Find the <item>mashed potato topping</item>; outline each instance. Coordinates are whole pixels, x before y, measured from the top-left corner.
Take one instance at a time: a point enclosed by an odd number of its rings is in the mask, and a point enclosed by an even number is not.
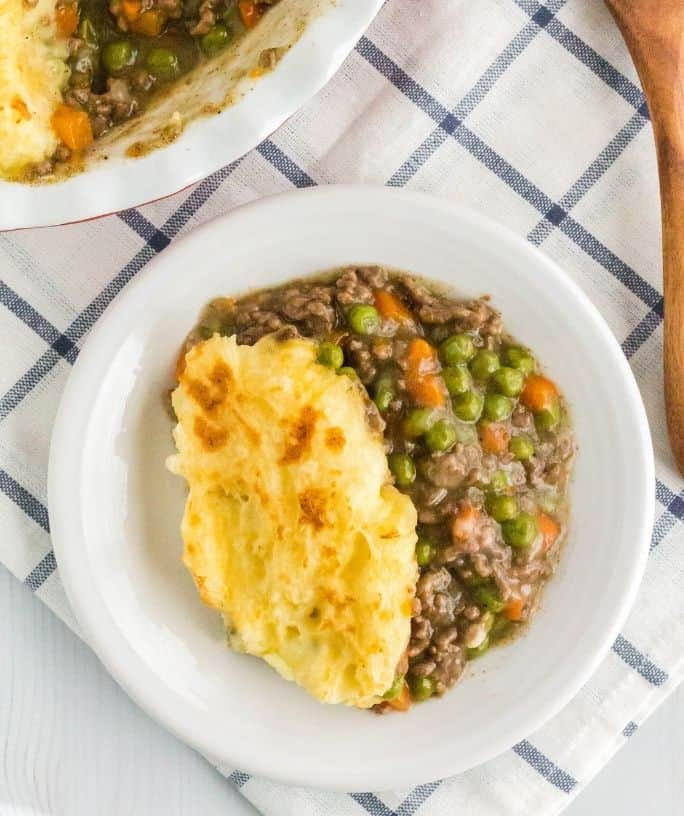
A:
[[[68,75],[66,43],[56,38],[54,0],[0,0],[0,177],[12,178],[20,174],[27,165],[50,157],[58,145],[51,123],[51,119],[57,106],[61,101],[61,92]]]
[[[168,465],[188,481],[189,493],[182,525],[185,562],[204,601],[224,614],[232,647],[263,658],[287,679],[296,681],[320,701],[370,707],[390,688],[409,641],[412,602],[416,581],[416,512],[411,500],[392,485],[381,435],[370,430],[364,398],[355,380],[316,363],[317,344],[306,339],[278,340],[268,335],[253,346],[238,346],[234,338],[215,336],[189,350],[172,403],[179,421],[174,432],[178,453]]]

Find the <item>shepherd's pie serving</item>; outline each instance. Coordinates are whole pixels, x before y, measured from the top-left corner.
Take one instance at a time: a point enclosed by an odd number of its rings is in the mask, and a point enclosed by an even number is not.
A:
[[[185,476],[190,488],[182,529],[186,562],[204,600],[224,613],[233,647],[261,656],[323,701],[405,710],[412,702],[442,695],[456,683],[470,661],[523,630],[538,608],[542,589],[554,570],[567,530],[567,492],[575,445],[567,408],[555,383],[542,373],[534,354],[505,332],[500,315],[485,297],[466,301],[411,276],[372,266],[356,267],[209,304],[188,340],[173,404],[177,417],[175,470]]]

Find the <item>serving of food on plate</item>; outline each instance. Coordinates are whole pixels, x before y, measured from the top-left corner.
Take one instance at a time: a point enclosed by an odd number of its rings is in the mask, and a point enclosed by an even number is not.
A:
[[[503,752],[537,729],[575,695],[610,649],[633,602],[647,557],[653,518],[653,457],[644,409],[629,366],[611,331],[577,286],[543,254],[475,212],[412,191],[367,187],[323,187],[260,200],[199,228],[171,246],[123,291],[92,331],[67,384],[53,431],[49,478],[50,525],[61,579],[86,638],[117,680],[146,711],[214,761],[284,782],[358,791],[406,786],[458,773]],[[264,15],[263,25],[283,7],[283,0]]]
[[[534,616],[544,584],[553,572],[568,525],[567,488],[575,446],[566,406],[554,383],[543,374],[533,353],[506,333],[500,316],[485,297],[467,301],[438,286],[377,266],[355,266],[234,298],[217,298],[206,307],[181,356],[172,403],[178,422],[174,432],[178,453],[168,465],[188,481],[189,492],[183,520],[184,562],[192,573],[203,601],[223,614],[232,647],[258,656],[322,701],[388,710],[444,694],[461,676],[467,664],[495,644],[512,638]]]

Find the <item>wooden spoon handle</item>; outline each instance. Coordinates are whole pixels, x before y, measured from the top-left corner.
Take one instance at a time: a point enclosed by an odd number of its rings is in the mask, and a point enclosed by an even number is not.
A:
[[[662,209],[664,294],[665,304],[664,333],[664,359],[665,399],[669,436],[674,456],[680,471],[684,475],[684,4],[683,0],[605,0],[618,23],[636,66],[648,102],[657,148]]]

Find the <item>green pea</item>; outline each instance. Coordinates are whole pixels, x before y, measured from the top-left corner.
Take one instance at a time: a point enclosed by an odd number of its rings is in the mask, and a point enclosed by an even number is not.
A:
[[[219,24],[215,24],[200,40],[200,49],[207,55],[211,55],[216,53],[223,49],[231,40],[231,33],[225,25]]]
[[[148,54],[146,61],[147,66],[153,75],[161,79],[166,80],[174,78],[180,71],[180,66],[178,56],[171,49],[160,47],[152,49]]]
[[[319,345],[317,359],[319,363],[331,369],[336,370],[342,367],[344,360],[344,356],[343,351],[340,346],[333,342],[325,341]]]
[[[448,391],[451,396],[456,396],[465,393],[471,388],[472,382],[472,377],[468,369],[465,365],[459,365],[443,369],[442,376]]]
[[[488,649],[490,645],[490,639],[488,635],[482,642],[479,646],[472,648],[466,648],[466,655],[468,660],[472,660],[476,659],[485,653]]]
[[[425,701],[433,695],[435,690],[434,683],[429,677],[421,677],[419,678],[413,678],[410,685],[411,697],[417,701]]]
[[[356,371],[353,367],[347,366],[343,366],[337,370],[338,375],[342,375],[347,376],[353,379],[359,379]]]
[[[505,602],[501,598],[500,594],[496,586],[491,584],[476,587],[471,590],[471,594],[476,603],[487,610],[491,613],[496,613],[502,611],[505,606]]]
[[[470,364],[470,369],[474,378],[481,381],[487,381],[500,367],[500,361],[497,353],[490,350],[482,349],[475,354]]]
[[[405,683],[405,679],[403,675],[396,678],[390,687],[387,691],[383,696],[383,699],[389,701],[395,700],[401,693],[403,689]]]
[[[516,517],[519,511],[518,501],[515,496],[503,495],[495,495],[489,496],[486,502],[486,507],[489,514],[494,520],[501,523],[512,519]]]
[[[502,470],[498,470],[493,473],[490,478],[489,485],[490,489],[495,492],[505,492],[510,486],[510,481],[508,473]]]
[[[419,537],[416,547],[416,558],[417,562],[420,567],[425,567],[429,565],[435,556],[437,551],[437,545],[431,540]]]
[[[484,414],[488,420],[498,422],[507,419],[511,416],[513,408],[513,403],[510,398],[501,394],[487,394],[484,399]]]
[[[481,395],[473,391],[470,391],[456,396],[453,400],[453,409],[456,416],[463,421],[470,422],[475,422],[480,418],[483,409],[484,399]]]
[[[436,452],[447,451],[457,442],[457,431],[454,423],[442,418],[434,424],[428,431],[425,436],[425,442],[427,446],[431,451]]]
[[[504,366],[493,373],[492,377],[492,381],[497,390],[508,397],[516,397],[521,393],[524,383],[524,373],[518,369]]]
[[[503,353],[503,359],[506,365],[519,370],[526,376],[534,371],[536,367],[535,359],[525,349],[518,347],[508,347]]]
[[[374,334],[380,328],[381,322],[378,311],[373,306],[364,304],[356,304],[350,308],[347,314],[348,321],[351,328],[355,333],[366,336]]]
[[[443,363],[448,366],[453,366],[470,361],[475,354],[475,349],[472,337],[466,334],[458,334],[450,336],[440,344],[440,356]]]
[[[560,404],[556,401],[550,408],[539,411],[534,414],[534,419],[537,430],[541,432],[554,430],[560,422],[561,414]]]
[[[530,437],[524,434],[520,434],[520,435],[512,437],[509,443],[509,450],[517,460],[524,461],[530,458],[534,453],[534,445]]]
[[[374,401],[379,411],[383,413],[387,411],[391,403],[395,399],[394,383],[391,376],[385,374],[380,376],[376,382]]]
[[[408,454],[402,453],[391,453],[388,458],[389,467],[398,485],[404,487],[409,486],[416,479],[416,468],[412,458]]]
[[[514,548],[528,548],[532,544],[538,533],[538,526],[535,517],[526,512],[522,512],[513,519],[502,523],[502,531],[505,542],[510,546]]]
[[[135,64],[138,52],[136,47],[129,40],[119,40],[107,44],[102,51],[102,61],[105,68],[109,73],[114,74],[121,73]]]
[[[410,438],[416,438],[426,433],[434,425],[437,420],[437,416],[434,410],[429,408],[415,408],[410,410],[405,419],[403,425],[403,429],[406,436]]]

